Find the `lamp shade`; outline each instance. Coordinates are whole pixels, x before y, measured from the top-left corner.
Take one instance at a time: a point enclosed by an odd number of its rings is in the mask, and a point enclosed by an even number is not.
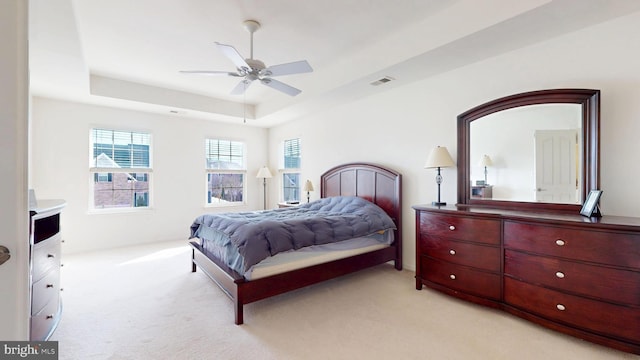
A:
[[[312,182],[310,180],[306,180],[303,187],[303,191],[307,192],[312,191],[314,191],[314,188]]]
[[[269,169],[265,166],[261,168],[260,168],[258,172],[256,177],[259,178],[272,178],[272,175]]]
[[[489,156],[485,154],[486,155],[483,155],[479,163],[479,165],[484,167],[491,166],[494,164]]]
[[[449,167],[456,166],[448,151],[446,147],[437,146],[437,147],[433,149],[429,155],[424,167],[428,168]]]

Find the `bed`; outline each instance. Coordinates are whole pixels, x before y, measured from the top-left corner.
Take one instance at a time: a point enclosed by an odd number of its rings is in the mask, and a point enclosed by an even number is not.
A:
[[[402,270],[401,196],[401,176],[398,172],[378,165],[367,163],[351,163],[332,168],[321,175],[320,188],[322,199],[336,197],[356,197],[374,204],[385,212],[394,224],[394,228],[385,234],[391,244],[375,245],[365,239],[365,249],[349,245],[347,240],[334,249],[330,244],[320,250],[321,256],[314,256],[312,262],[295,260],[291,266],[291,262],[278,262],[275,267],[266,266],[267,271],[257,275],[247,276],[232,268],[213,251],[206,246],[204,239],[194,235],[194,225],[192,225],[192,236],[196,239],[190,242],[192,249],[192,273],[199,268],[221,288],[234,303],[235,325],[243,324],[243,306],[247,304],[374,266],[393,261],[395,269]],[[285,252],[285,257],[302,255],[304,259],[307,249],[303,248],[298,250]],[[268,263],[274,259],[268,258],[259,264]],[[272,211],[289,211],[289,207]],[[349,241],[362,241],[358,238]]]

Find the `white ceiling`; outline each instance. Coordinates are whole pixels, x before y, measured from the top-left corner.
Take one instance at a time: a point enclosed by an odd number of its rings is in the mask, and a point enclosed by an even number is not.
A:
[[[36,95],[184,117],[192,117],[242,123],[245,118],[248,125],[268,127],[332,106],[425,78],[538,42],[640,10],[640,1],[624,0],[325,0],[318,1],[281,0],[30,0],[30,72],[32,93]],[[215,42],[233,45],[244,57],[249,57],[249,34],[241,24],[249,18],[260,22],[262,27],[254,34],[254,58],[262,60],[267,66],[306,59],[315,71],[311,73],[283,76],[277,79],[302,90],[300,95],[291,97],[259,84],[252,85],[243,96],[229,95],[239,78],[181,75],[178,70],[235,70],[234,64],[214,47]],[[395,80],[378,87],[369,83],[388,75]]]

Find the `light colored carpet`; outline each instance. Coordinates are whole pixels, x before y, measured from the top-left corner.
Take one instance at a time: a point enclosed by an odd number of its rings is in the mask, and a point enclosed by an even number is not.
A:
[[[397,272],[388,264],[245,306],[245,325],[234,326],[232,302],[202,272],[190,273],[190,250],[186,240],[176,241],[63,257],[63,317],[51,340],[59,341],[60,359],[445,359],[640,359],[632,354],[623,353],[554,332],[501,312],[456,300],[431,290],[416,291],[412,271]]]

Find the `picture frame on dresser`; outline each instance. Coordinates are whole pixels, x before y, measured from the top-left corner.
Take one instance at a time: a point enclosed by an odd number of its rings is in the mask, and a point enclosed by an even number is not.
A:
[[[587,217],[601,217],[602,215],[599,209],[598,203],[600,198],[602,194],[602,190],[591,190],[587,196],[586,200],[580,211],[580,215]]]

